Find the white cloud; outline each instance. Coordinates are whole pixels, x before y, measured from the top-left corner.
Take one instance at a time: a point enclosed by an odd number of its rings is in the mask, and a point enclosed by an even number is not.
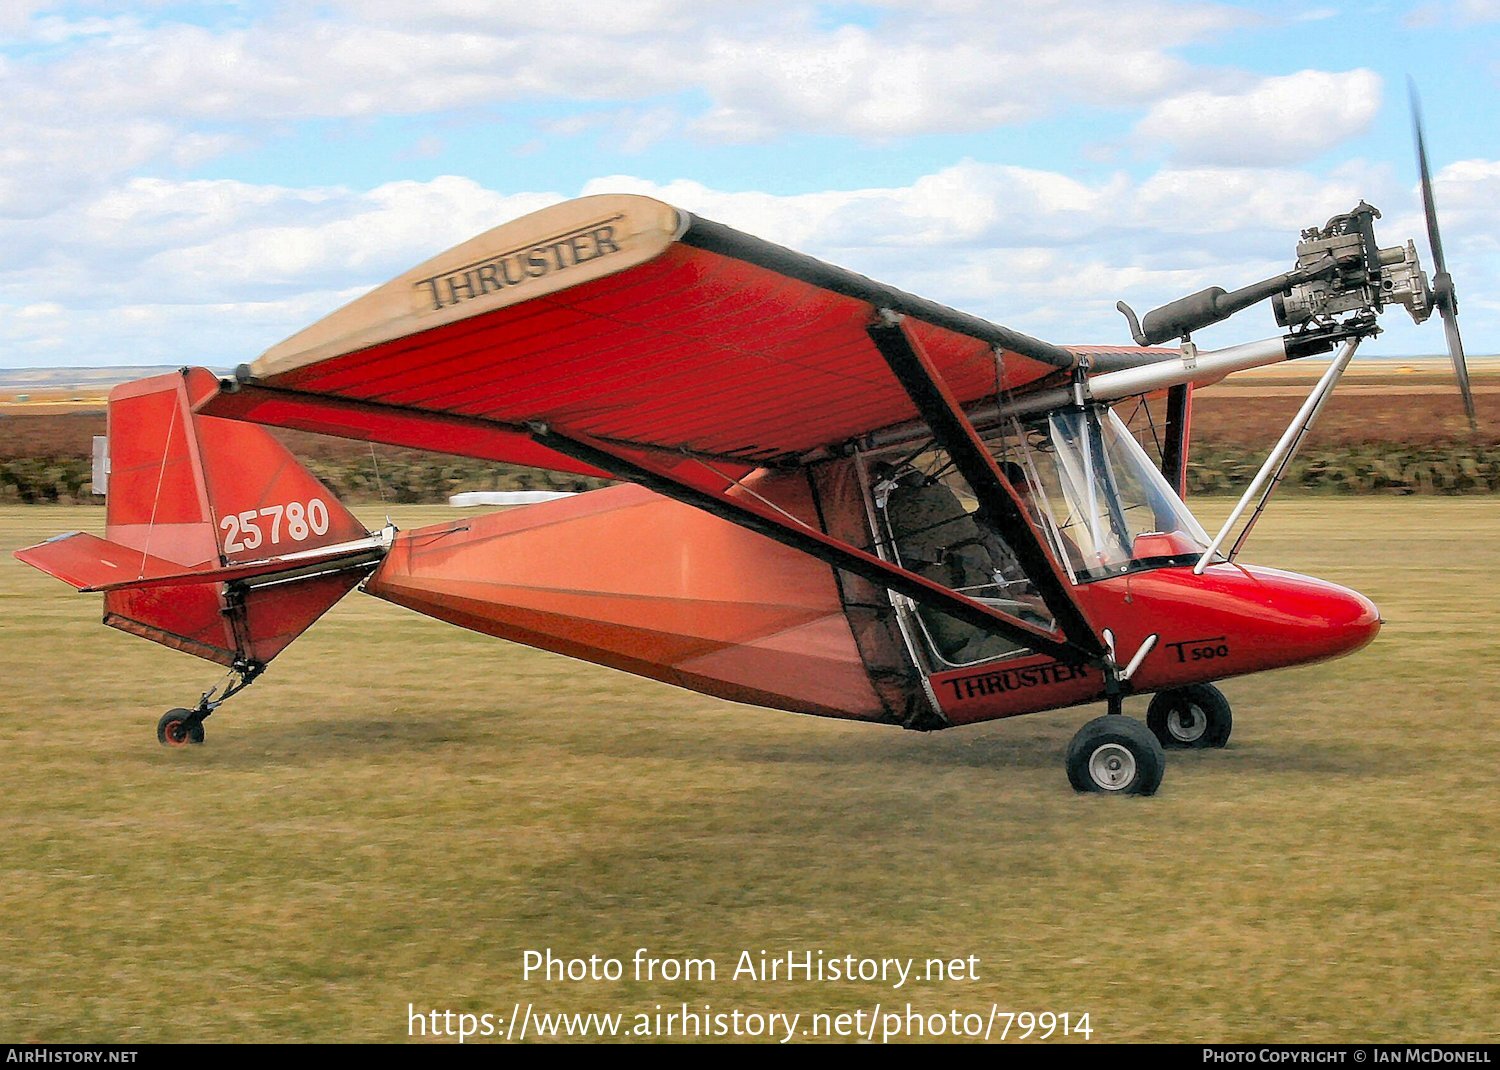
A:
[[[1325,179],[1286,169],[1165,169],[1138,181],[1122,173],[1085,183],[1058,173],[962,161],[900,186],[785,195],[724,191],[686,180],[661,184],[626,176],[595,180],[577,191],[643,193],[944,303],[1058,342],[1126,341],[1125,329],[1112,304],[1121,297],[1144,310],[1207,285],[1238,286],[1290,267],[1297,232],[1367,197],[1391,210],[1378,231],[1386,244],[1422,233],[1413,192],[1380,170],[1356,165]],[[364,192],[338,187],[300,189],[224,181],[135,180],[41,223],[53,237],[45,273],[24,268],[0,274],[0,364],[198,362],[227,366],[247,359],[351,298],[453,243],[566,196],[561,192],[503,193],[451,175],[426,182],[394,182]],[[1450,165],[1435,176],[1450,261],[1466,300],[1466,332],[1495,328],[1482,294],[1499,291],[1495,235],[1500,233],[1500,161],[1472,160]],[[1227,342],[1274,330],[1268,312],[1252,312],[1215,332]],[[1430,330],[1421,336],[1433,350],[1441,343]]]
[[[1443,167],[1434,176],[1434,196],[1445,254],[1462,297],[1500,300],[1488,295],[1500,295],[1500,160],[1465,160]],[[1398,221],[1423,234],[1421,218],[1413,211]]]
[[[1093,187],[1056,173],[964,161],[901,187],[861,189],[778,196],[759,192],[723,192],[687,180],[661,184],[621,175],[590,181],[581,193],[630,192],[653,196],[772,241],[827,257],[843,250],[950,249],[1037,242],[1055,244],[1078,242],[1109,224],[1108,202],[1124,192],[1125,178],[1117,176]]]
[[[1409,190],[1385,167],[1353,162],[1319,175],[1295,167],[1372,122],[1381,84],[1369,70],[1262,78],[1197,64],[1191,48],[1258,21],[1247,9],[1178,0],[1140,0],[1126,16],[1105,0],[1044,0],[1005,6],[981,0],[877,0],[862,7],[746,3],[741,0],[533,0],[525,4],[475,5],[467,0],[335,0],[321,5],[239,9],[217,26],[173,22],[171,6],[150,6],[149,18],[117,19],[109,4],[0,3],[0,362],[198,360],[233,365],[293,332],[352,295],[497,222],[564,197],[569,191],[497,189],[457,176],[363,187],[357,180],[310,186],[176,178],[196,163],[318,118],[372,125],[391,115],[511,115],[508,105],[542,102],[548,120],[526,118],[543,138],[597,132],[610,152],[644,152],[675,136],[734,143],[810,132],[880,143],[912,135],[972,131],[1086,107],[1126,128],[1142,112],[1133,145],[1170,151],[1171,165],[1146,175],[1143,157],[1118,153],[1139,170],[1078,179],[1054,171],[959,161],[896,185],[778,195],[618,176],[579,189],[649,192],[744,230],[1055,340],[1124,340],[1115,298],[1149,307],[1210,283],[1232,286],[1288,266],[1297,231],[1366,198],[1392,212],[1380,231],[1389,240],[1421,232]],[[1451,258],[1469,309],[1485,312],[1481,293],[1500,292],[1493,235],[1500,234],[1500,164],[1478,159],[1444,167],[1437,184]],[[442,147],[431,121],[401,135],[411,157]],[[1496,0],[1454,0],[1444,17],[1495,18]]]
[[[876,29],[851,23],[828,25],[814,4],[771,6],[662,0],[651,5],[582,0],[508,5],[478,13],[471,4],[349,4],[328,14],[283,13],[222,29],[179,23],[145,26],[127,20],[59,22],[49,35],[72,46],[58,58],[26,64],[24,86],[51,109],[243,122],[447,111],[545,98],[638,100],[662,93],[700,91],[711,101],[698,129],[733,138],[772,129],[813,129],[874,137],[981,127],[1085,101],[1113,106],[1156,99],[1181,80],[1188,68],[1172,49],[1211,38],[1251,18],[1236,9],[1168,0],[1143,0],[1124,21],[1104,0],[1017,6],[890,4]]]
[[[560,26],[586,25],[603,39],[649,33],[664,26],[691,26],[706,15],[723,17],[748,8],[735,0],[629,0],[530,0],[526,3],[479,5],[470,0],[428,0],[416,5],[404,0],[335,0],[329,6],[375,24],[413,28],[464,26],[476,33],[515,34],[538,30],[551,31]]]
[[[1467,25],[1500,20],[1500,0],[1436,0],[1416,7],[1403,18],[1404,25],[1414,28],[1425,28],[1448,22]]]
[[[0,110],[0,218],[34,218],[51,212],[97,186],[101,179],[108,181],[172,152],[175,132],[166,124],[149,120],[127,120],[116,122],[79,121],[39,121],[25,110],[24,97],[18,106]]]
[[[298,189],[222,180],[178,182],[141,178],[44,222],[53,259],[45,279],[60,291],[84,294],[93,303],[144,303],[154,296],[169,303],[261,301],[301,292],[370,286],[494,224],[563,199],[556,193],[498,194],[467,178],[444,176],[428,182],[395,181],[361,193],[338,187]],[[96,270],[101,261],[118,266],[111,272]],[[19,271],[15,279],[34,277],[35,272]]]
[[[837,131],[873,140],[939,131],[968,131],[1040,116],[1080,103],[1119,107],[1156,100],[1188,76],[1190,67],[1173,53],[1173,47],[1212,38],[1249,18],[1226,8],[1158,3],[1135,4],[1128,20],[1119,20],[1116,6],[1094,3],[891,5],[891,20],[873,29],[850,24],[822,32],[798,23],[748,38],[718,31],[705,35],[697,78],[708,89],[714,104],[695,124],[701,134],[726,140],[754,140],[787,130]]]
[[[201,365],[228,369],[288,334],[286,323],[307,323],[358,295],[358,290],[304,293],[277,301],[174,304],[170,301],[112,306],[107,308],[65,308],[49,314],[24,315],[0,303],[0,367],[147,365]]]
[[[1306,70],[1288,76],[1265,78],[1239,92],[1197,90],[1161,101],[1152,108],[1136,127],[1138,136],[1168,145],[1177,161],[1215,165],[1274,166],[1308,161],[1367,129],[1380,107],[1381,79],[1372,71],[1360,69],[1342,73]]]
[[[360,280],[371,286],[503,220],[530,212],[561,199],[556,194],[530,193],[506,196],[484,189],[470,179],[447,176],[424,183],[406,181],[387,184],[362,194],[343,192],[319,219],[298,218],[293,197],[278,205],[275,217],[211,236],[201,242],[162,249],[142,265],[151,274],[181,279],[192,292],[228,299],[238,293],[273,293],[309,287],[332,288]]]
[[[1172,50],[1213,38],[1254,18],[1241,10],[1182,0],[1142,0],[1123,21],[1105,0],[1044,0],[1021,6],[905,0],[876,4],[876,25],[859,24],[807,1],[765,6],[730,0],[577,0],[482,6],[456,0],[411,4],[401,0],[352,1],[237,14],[204,26],[174,20],[170,6],[117,18],[111,4],[84,5],[60,14],[48,3],[5,4],[0,49],[20,39],[32,46],[0,55],[0,219],[37,218],[136,176],[180,173],[232,147],[242,149],[305,119],[376,121],[389,116],[487,114],[527,102],[604,107],[581,122],[607,123],[609,149],[640,153],[675,135],[736,143],[795,131],[878,140],[926,133],[978,130],[1086,104],[1112,108],[1147,105],[1196,72]]]
[[[133,34],[138,28],[137,20],[129,17],[106,18],[102,17],[68,18],[53,16],[34,19],[29,25],[27,36],[32,42],[49,45],[55,45],[81,38],[92,37],[119,37],[126,34]]]
[[[626,155],[637,155],[681,130],[684,124],[678,110],[668,107],[643,108],[629,108],[594,110],[541,120],[539,126],[548,135],[565,138],[574,137],[592,131],[600,133],[608,143]]]
[[[1361,198],[1380,199],[1367,177],[1341,173],[1325,178],[1285,168],[1166,168],[1146,178],[1136,188],[1130,203],[1130,224],[1159,241],[1181,235],[1251,236],[1259,234],[1294,236],[1304,227],[1322,224],[1329,216],[1352,208]]]
[[[55,0],[6,0],[0,7],[0,44],[6,37],[19,39],[26,35],[38,15],[42,14],[56,6]]]

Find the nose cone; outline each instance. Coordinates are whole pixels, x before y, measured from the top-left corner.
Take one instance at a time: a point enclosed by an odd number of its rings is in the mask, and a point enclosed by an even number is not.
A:
[[[1364,595],[1340,585],[1292,573],[1257,568],[1253,570],[1260,596],[1267,598],[1266,641],[1275,648],[1266,652],[1283,665],[1310,663],[1344,656],[1365,647],[1376,637],[1382,624],[1377,606]]]
[[[1377,608],[1367,597],[1345,587],[1303,575],[1263,567],[1220,563],[1195,576],[1191,568],[1169,568],[1104,580],[1077,589],[1087,597],[1094,618],[1121,622],[1114,633],[1125,636],[1124,649],[1135,650],[1150,632],[1160,635],[1159,652],[1147,658],[1134,679],[1141,690],[1152,690],[1334,659],[1361,649],[1375,639],[1381,624]],[[1133,636],[1126,631],[1126,624],[1138,629]]]
[[[1382,624],[1377,606],[1368,598],[1353,590],[1329,583],[1323,583],[1322,603],[1325,607],[1325,620],[1321,628],[1326,658],[1338,657],[1360,650],[1374,640]]]

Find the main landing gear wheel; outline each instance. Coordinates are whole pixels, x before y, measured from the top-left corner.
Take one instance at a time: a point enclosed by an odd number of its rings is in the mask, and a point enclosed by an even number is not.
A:
[[[1156,793],[1165,772],[1166,757],[1161,744],[1153,733],[1141,722],[1121,715],[1104,715],[1084,725],[1069,744],[1066,760],[1068,778],[1077,792],[1150,795]]]
[[[176,708],[166,712],[158,722],[157,733],[159,743],[168,747],[184,747],[190,744],[203,744],[205,737],[205,733],[201,720],[192,725],[189,719],[193,712],[182,708]]]
[[[1229,702],[1218,688],[1210,684],[1195,684],[1163,691],[1154,696],[1148,708],[1146,723],[1164,747],[1191,749],[1221,748],[1226,745],[1232,731],[1232,716]]]

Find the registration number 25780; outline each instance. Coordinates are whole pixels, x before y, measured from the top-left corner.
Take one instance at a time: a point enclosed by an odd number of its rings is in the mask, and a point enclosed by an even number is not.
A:
[[[329,527],[329,513],[326,503],[317,497],[304,503],[296,501],[228,515],[222,518],[219,525],[223,533],[223,553],[257,549],[263,545],[278,545],[284,542],[302,542],[313,536],[326,534]]]

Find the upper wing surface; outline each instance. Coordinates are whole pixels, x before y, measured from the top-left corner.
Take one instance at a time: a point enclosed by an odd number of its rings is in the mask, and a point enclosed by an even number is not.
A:
[[[484,432],[492,458],[578,471],[587,469],[535,445],[526,429],[536,422],[609,441],[716,457],[750,466],[787,459],[916,417],[915,408],[865,333],[880,309],[900,313],[960,404],[1014,390],[1073,366],[1075,354],[641,196],[608,195],[568,201],[502,225],[419,265],[273,348],[239,373],[247,395],[220,394],[208,411],[451,452],[467,430]],[[321,399],[332,407],[315,420]]]

